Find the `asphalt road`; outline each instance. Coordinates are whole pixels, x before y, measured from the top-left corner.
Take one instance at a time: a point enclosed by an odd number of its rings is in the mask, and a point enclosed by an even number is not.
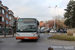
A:
[[[75,50],[73,47],[68,47],[70,46],[66,47],[68,46],[62,46],[61,44],[61,46],[49,44],[43,43],[45,41],[45,37],[46,38],[50,36],[53,36],[51,35],[45,35],[47,34],[43,35],[45,34],[40,34],[41,36],[39,40],[38,41],[30,40],[23,41],[19,40],[16,40],[15,37],[11,38],[3,38],[3,42],[0,42],[0,50],[48,50],[48,47],[53,47],[54,49],[55,50]]]

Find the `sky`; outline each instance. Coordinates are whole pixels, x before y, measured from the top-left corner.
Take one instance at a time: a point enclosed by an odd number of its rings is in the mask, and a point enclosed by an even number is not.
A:
[[[67,5],[70,0],[1,0],[3,5],[8,7],[10,11],[11,9],[14,13],[14,16],[17,17],[17,16],[21,18],[35,18],[39,20],[40,21],[52,20],[54,17],[60,15],[61,17],[65,17],[63,16],[65,12],[64,9],[66,9]],[[54,6],[58,5],[57,6],[57,7]]]

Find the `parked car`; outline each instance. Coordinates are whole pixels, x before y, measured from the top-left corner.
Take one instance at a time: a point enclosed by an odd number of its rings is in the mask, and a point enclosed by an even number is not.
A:
[[[67,30],[65,29],[64,28],[63,33],[67,33]]]
[[[65,29],[57,29],[57,32],[60,33],[67,33],[67,30]]]
[[[1,36],[3,34],[1,33],[0,33]]]
[[[60,29],[60,33],[63,33],[63,29]]]
[[[60,33],[60,29],[57,29],[57,32]]]
[[[45,28],[45,30],[44,31],[49,33],[50,29],[49,28]]]
[[[56,29],[55,31],[52,29],[51,28],[50,33],[52,33],[56,32]]]
[[[44,33],[45,32],[44,29],[40,29],[40,33]]]
[[[45,33],[45,27],[43,27],[40,29],[40,33]]]

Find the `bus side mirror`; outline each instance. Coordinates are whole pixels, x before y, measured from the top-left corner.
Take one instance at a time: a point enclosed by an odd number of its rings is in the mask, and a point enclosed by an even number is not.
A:
[[[39,22],[37,22],[37,25],[39,25]]]
[[[38,24],[36,25],[39,25],[39,21]]]

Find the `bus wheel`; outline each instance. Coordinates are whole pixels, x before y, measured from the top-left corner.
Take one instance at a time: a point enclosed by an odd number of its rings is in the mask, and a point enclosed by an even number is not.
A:
[[[21,41],[24,41],[22,38]]]
[[[34,40],[37,42],[38,40],[39,39]]]

